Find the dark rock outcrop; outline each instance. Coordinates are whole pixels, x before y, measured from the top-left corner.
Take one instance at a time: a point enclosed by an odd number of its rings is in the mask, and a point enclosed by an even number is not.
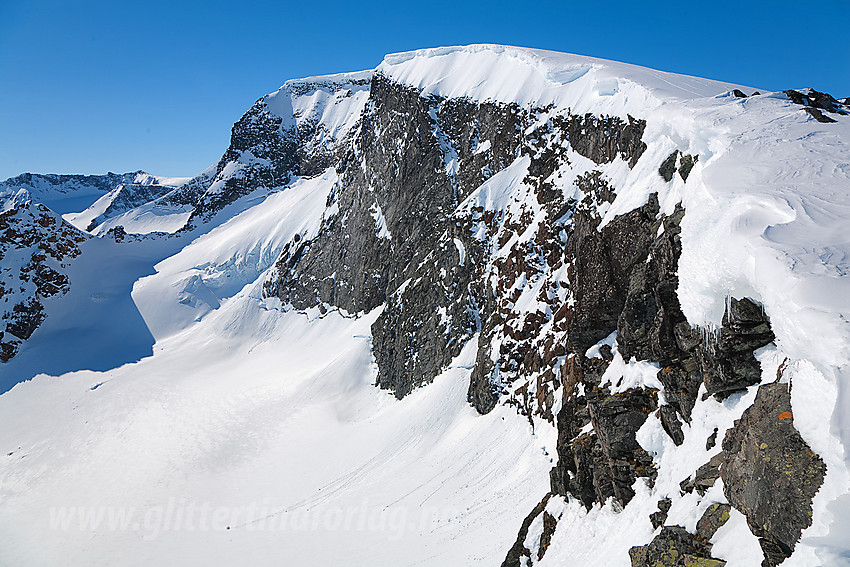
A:
[[[647,147],[642,138],[646,125],[645,121],[635,119],[629,116],[627,121],[615,117],[605,116],[601,117],[591,114],[581,116],[571,115],[556,117],[552,124],[555,128],[567,133],[567,139],[574,150],[598,164],[611,162],[618,155],[633,167]]]
[[[679,150],[676,150],[667,157],[662,163],[659,168],[659,174],[666,182],[671,182],[676,171],[676,165],[679,154]]]
[[[665,524],[665,522],[669,511],[672,505],[671,499],[665,498],[666,499],[659,500],[657,504],[657,511],[653,512],[649,517],[654,530]]]
[[[847,115],[846,103],[843,103],[827,93],[818,92],[813,89],[804,89],[802,90],[786,90],[784,92],[793,103],[805,107],[802,109],[819,122],[824,123],[834,123],[838,121],[822,112],[826,111],[833,114]]]
[[[564,496],[571,494],[589,508],[596,502],[604,502],[613,496],[625,506],[634,495],[632,487],[637,477],[653,479],[656,473],[651,458],[637,443],[634,435],[657,404],[655,391],[638,389],[611,395],[607,389],[596,389],[586,397],[575,397],[565,402],[564,407],[558,415],[558,464],[549,472],[553,492]],[[592,424],[591,432],[580,433],[586,424]]]
[[[719,567],[725,565],[724,561],[710,557],[711,546],[705,541],[679,526],[664,526],[659,534],[654,538],[650,544],[632,547],[629,551],[632,567]]]
[[[605,459],[601,464],[609,469],[603,472],[610,476],[611,492],[623,505],[628,503],[634,495],[632,487],[637,476],[654,478],[655,472],[651,456],[642,449],[635,439],[635,435],[648,416],[657,406],[656,390],[636,389],[617,394],[607,395],[597,391],[589,397],[588,404],[592,423]]]
[[[672,215],[659,217],[658,202],[653,195],[645,206],[613,220],[600,233],[590,221],[591,231],[578,222],[572,236],[576,259],[572,264],[575,276],[570,279],[576,305],[568,317],[567,346],[573,352],[561,374],[564,379],[564,401],[558,417],[558,463],[550,474],[553,493],[575,495],[587,506],[614,496],[624,505],[633,497],[631,486],[638,477],[654,478],[655,472],[652,461],[635,440],[636,432],[657,405],[654,391],[638,389],[612,395],[607,388],[600,388],[600,379],[609,363],[604,359],[586,359],[584,354],[588,347],[616,330],[621,356],[666,361],[668,365],[660,374],[665,385],[669,384],[668,404],[659,410],[674,441],[683,439],[677,411],[689,419],[700,381],[695,362],[679,350],[673,328],[684,319],[675,293],[677,264],[680,251],[679,226],[684,213],[680,208]],[[578,383],[584,387],[585,396],[576,394]],[[589,423],[593,432],[579,434]]]
[[[660,176],[667,182],[672,181],[675,173],[678,172],[683,181],[687,181],[691,171],[699,159],[698,155],[683,154],[676,150],[665,159],[660,166],[658,171]]]
[[[557,520],[545,510],[552,495],[550,492],[535,507],[529,515],[524,519],[519,531],[517,539],[508,552],[506,557],[500,567],[522,567],[531,565],[543,558],[549,546],[553,534],[557,525]],[[533,544],[527,541],[529,529],[533,523],[542,513],[543,519],[542,531],[539,541]]]
[[[769,344],[775,339],[768,319],[761,305],[747,298],[740,299],[730,298],[723,319],[721,328],[717,334],[706,334],[701,342],[692,350],[700,364],[708,396],[713,395],[719,399],[758,383],[761,379],[761,367],[752,352]]]
[[[43,205],[25,200],[9,204],[9,208],[0,214],[0,302],[0,361],[6,362],[16,355],[21,346],[46,319],[43,300],[48,297],[65,295],[70,288],[71,283],[66,273],[71,261],[81,254],[80,244],[90,237],[68,224],[58,215]]]
[[[307,97],[319,91],[324,93],[323,99],[332,104],[352,95],[352,91],[365,89],[370,79],[349,77],[343,77],[338,80],[290,81],[277,93],[259,99],[232,127],[230,145],[215,166],[157,199],[156,204],[187,208],[193,212],[182,231],[191,231],[215,218],[220,211],[258,190],[273,191],[288,184],[295,176],[311,177],[320,173],[330,166],[339,164],[342,154],[351,149],[349,142],[353,132],[332,133],[314,116],[297,116],[292,107],[291,97]]]
[[[760,386],[754,403],[726,434],[723,443],[723,460],[719,473],[724,483],[724,493],[731,504],[745,515],[751,531],[758,537],[765,555],[763,567],[777,565],[790,556],[803,530],[812,523],[811,501],[825,479],[826,468],[822,459],[811,450],[794,427],[790,394],[788,384],[777,382]]]
[[[598,220],[586,213],[579,212],[567,243],[573,259],[570,266],[570,286],[576,304],[567,318],[568,334],[568,348],[574,353],[583,355],[587,349],[617,329],[617,322],[623,310],[627,297],[632,269],[642,264],[647,258],[652,237],[651,228],[659,211],[657,197],[653,194],[647,204],[615,219],[603,228],[601,232],[597,230]]]
[[[686,154],[681,156],[680,163],[678,171],[683,181],[687,181],[691,171],[696,163],[698,162],[699,156],[697,155],[692,155]]]
[[[820,109],[811,107],[807,107],[802,109],[820,123],[834,123],[838,121],[824,114]]]
[[[719,567],[726,564],[724,561],[711,557],[711,545],[709,541],[719,528],[728,521],[730,508],[728,504],[711,504],[697,523],[696,535],[679,526],[664,526],[659,534],[647,545],[632,547],[629,552],[632,567]],[[666,519],[666,509],[663,515]]]
[[[841,107],[845,105],[827,93],[821,92],[809,88],[800,90],[789,90],[783,91],[794,104],[840,114],[846,114],[846,110]]]
[[[649,260],[637,264],[629,279],[626,298],[617,320],[618,342],[621,354],[626,361],[633,356],[638,360],[670,361],[679,358],[680,352],[674,333],[674,327],[687,322],[681,310],[676,292],[678,285],[678,259],[681,253],[680,230],[679,226],[685,211],[679,207],[672,215],[656,223],[654,217],[649,224],[648,230],[663,228],[663,232],[652,240],[645,243],[645,257]]]
[[[692,493],[695,489],[702,497],[720,476],[719,468],[724,459],[724,453],[718,453],[706,463],[699,467],[693,475],[679,484],[683,492]]]
[[[575,314],[538,312],[523,313],[513,308],[517,297],[511,291],[517,283],[548,277],[543,301],[564,293],[566,281],[552,279],[573,255],[565,249],[563,232],[579,232],[589,238],[578,262],[592,260],[598,216],[594,207],[614,200],[614,190],[599,172],[589,172],[575,183],[586,196],[582,203],[568,202],[551,181],[558,169],[568,163],[567,147],[599,164],[620,158],[634,164],[646,147],[640,139],[646,124],[641,120],[562,113],[548,116],[549,109],[524,109],[511,105],[427,96],[377,74],[372,79],[370,97],[353,151],[340,156],[337,167],[343,174],[329,201],[339,212],[326,220],[317,238],[289,247],[277,264],[278,276],[265,290],[296,309],[337,307],[354,315],[387,304],[373,327],[373,349],[379,370],[377,384],[401,397],[437,376],[475,333],[480,331],[478,354],[469,389],[469,401],[484,414],[510,389],[515,390],[508,401],[525,414],[537,413],[552,421],[553,391],[559,386],[558,359],[566,354],[562,338]],[[480,207],[458,208],[465,198],[487,179],[524,156],[530,160],[524,188],[547,213],[547,219],[536,219],[529,210],[512,215]],[[609,271],[627,269],[642,259],[628,255],[642,250],[633,244],[632,227],[622,220],[603,230],[613,233]],[[513,235],[532,230],[533,241],[516,241],[507,255],[495,256],[486,241],[507,244]],[[612,327],[620,310],[626,282],[621,282],[606,327]],[[578,293],[593,294],[600,301],[606,301],[605,290],[589,290],[578,285]],[[588,346],[599,339],[598,331],[588,329],[586,339]],[[376,215],[385,223],[386,234],[375,231]],[[520,375],[530,384],[511,387]],[[478,229],[485,233],[481,239],[471,237]],[[656,208],[643,214],[647,219],[657,212]],[[496,281],[495,290],[485,282]]]

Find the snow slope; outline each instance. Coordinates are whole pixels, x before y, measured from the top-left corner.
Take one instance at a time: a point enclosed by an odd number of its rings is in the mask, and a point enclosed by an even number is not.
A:
[[[107,372],[79,371],[54,380],[43,377],[21,384],[0,398],[4,423],[20,423],[32,415],[61,414],[64,425],[60,434],[52,420],[2,430],[4,457],[0,529],[11,543],[2,552],[3,561],[13,564],[110,564],[145,565],[165,559],[185,565],[260,563],[374,565],[402,561],[441,564],[495,562],[527,508],[545,487],[553,437],[534,437],[525,419],[505,408],[482,418],[466,403],[467,374],[475,349],[467,349],[432,387],[423,389],[401,402],[374,387],[375,370],[369,350],[369,327],[377,312],[358,319],[278,311],[272,301],[260,299],[258,284],[247,286],[196,326],[156,343],[154,356]],[[75,515],[63,530],[56,514],[89,513],[104,513],[102,524],[79,526]],[[108,515],[129,514],[124,528],[109,525]],[[184,519],[164,518],[169,507]]]
[[[556,430],[540,419],[534,426],[505,405],[481,417],[468,405],[466,395],[475,352],[473,339],[442,376],[400,401],[373,386],[377,372],[370,350],[370,326],[382,309],[354,318],[335,312],[297,312],[262,296],[262,286],[279,254],[296,236],[309,239],[334,212],[325,205],[340,176],[332,169],[244,198],[209,227],[178,238],[135,242],[120,261],[112,252],[92,253],[77,278],[94,278],[68,293],[76,306],[49,318],[15,366],[0,369],[34,377],[0,396],[0,533],[5,536],[0,565],[197,564],[491,565],[501,562],[524,516],[548,492]],[[666,214],[684,204],[678,296],[691,324],[719,328],[727,297],[753,297],[764,305],[778,340],[759,353],[766,382],[787,357],[796,428],[827,464],[827,478],[814,502],[814,521],[785,565],[846,565],[850,557],[850,265],[850,117],[822,125],[779,92],[738,99],[728,91],[753,89],[585,57],[501,46],[481,45],[388,55],[375,72],[429,94],[646,118],[646,151],[633,169],[619,159],[599,167],[619,190],[603,222],[643,204],[655,191]],[[723,433],[753,400],[755,388],[722,401],[699,400],[684,444],[676,448],[652,415],[638,435],[662,471],[654,488],[637,483],[635,498],[621,511],[610,502],[588,512],[578,503],[553,498],[546,509],[561,519],[542,564],[628,565],[628,547],[648,543],[654,537],[646,517],[660,497],[676,496],[670,519],[691,529],[707,505],[724,499],[720,483],[698,504],[695,495],[679,496],[678,483],[713,454],[703,444],[714,427]],[[307,87],[370,78],[372,72],[292,81],[265,99],[269,110],[292,127],[310,123],[318,132],[309,143],[328,151],[353,131],[369,97],[368,82],[345,91]],[[526,195],[527,158],[519,158],[463,202],[504,210]],[[758,544],[738,512],[713,540],[715,554],[735,566],[761,561]],[[109,288],[121,310],[89,310],[82,334],[69,342],[65,322],[87,302],[97,304],[97,286]],[[678,176],[666,184],[657,167],[673,150],[700,156],[686,183]],[[639,383],[647,370],[621,359],[617,362]],[[127,213],[138,219],[161,210],[154,201]],[[124,333],[133,335],[131,352],[112,357]],[[117,263],[99,267],[111,276],[95,281],[100,257]],[[218,179],[254,163],[246,156]],[[377,232],[386,231],[380,207],[374,213]],[[138,232],[164,228],[140,221]],[[559,189],[571,191],[569,175]]]
[[[133,298],[143,315],[147,326],[158,340],[186,328],[220,306],[222,301],[236,294],[246,285],[256,281],[279,257],[285,245],[298,235],[300,240],[312,238],[318,230],[328,195],[339,179],[332,168],[317,177],[297,180],[283,191],[269,195],[263,201],[191,243],[176,254],[155,265],[156,274],[137,281],[133,289]]]

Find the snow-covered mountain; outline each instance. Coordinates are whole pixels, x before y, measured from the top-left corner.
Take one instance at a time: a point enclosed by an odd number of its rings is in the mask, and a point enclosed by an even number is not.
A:
[[[850,118],[847,102],[810,89],[770,92],[580,56],[488,44],[391,54],[375,70],[294,80],[261,99],[234,125],[230,145],[218,163],[191,179],[160,178],[142,173],[97,177],[24,175],[1,184],[0,279],[3,314],[0,413],[0,565],[214,564],[481,565],[846,565],[850,560],[850,279]]]

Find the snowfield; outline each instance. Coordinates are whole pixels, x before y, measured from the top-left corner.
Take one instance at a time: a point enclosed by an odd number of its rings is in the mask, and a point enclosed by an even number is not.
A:
[[[4,464],[2,531],[8,538],[2,557],[11,564],[112,564],[147,565],[165,560],[187,565],[259,563],[381,564],[399,557],[439,564],[493,562],[544,485],[550,460],[544,449],[553,439],[531,435],[527,422],[506,408],[482,418],[465,402],[470,348],[437,382],[401,401],[375,388],[368,336],[373,314],[354,320],[333,313],[320,320],[295,312],[282,314],[245,291],[195,328],[156,344],[155,355],[108,373],[78,372],[57,380],[39,379],[17,386],[12,393],[34,399],[34,404],[2,408],[4,420],[22,420],[47,412],[64,414],[61,433],[50,420],[15,435],[17,445]],[[67,529],[55,526],[57,513],[104,513],[101,525],[81,527],[73,516]],[[126,529],[109,528],[109,514],[130,513]]]
[[[121,225],[135,233],[170,232],[121,244],[100,237],[84,244],[68,296],[46,302],[49,316],[17,358],[0,366],[5,391],[0,398],[0,565],[499,565],[515,539],[521,522],[548,491],[558,431],[543,419],[524,417],[505,404],[481,416],[466,401],[477,336],[436,380],[400,400],[377,388],[370,327],[384,308],[361,314],[295,310],[263,295],[263,287],[288,241],[314,238],[324,220],[338,213],[327,205],[341,174],[332,168],[243,198],[207,226],[179,233],[192,211],[150,202],[110,218],[96,233]],[[297,85],[366,81],[374,72],[426,93],[646,119],[646,150],[633,169],[620,158],[599,167],[619,190],[602,223],[644,204],[654,191],[665,214],[684,204],[678,295],[687,320],[708,330],[719,329],[728,297],[750,297],[762,303],[776,335],[776,343],[757,352],[765,382],[772,382],[783,362],[790,382],[795,428],[826,464],[828,474],[813,502],[813,522],[783,566],[850,565],[850,115],[821,124],[779,92],[738,98],[729,91],[748,88],[580,56],[482,44],[389,55],[374,71],[289,82],[266,99],[270,111],[291,122],[323,125],[312,144],[329,151],[353,130],[368,101],[368,82],[343,94],[318,89],[300,97]],[[682,446],[675,446],[652,414],[637,437],[661,471],[653,488],[638,478],[635,497],[622,511],[611,502],[588,511],[577,501],[553,496],[545,510],[561,519],[541,565],[630,565],[628,550],[654,538],[646,518],[661,497],[675,498],[667,521],[692,530],[706,507],[725,500],[720,479],[704,496],[680,495],[679,482],[721,449],[704,447],[716,427],[719,441],[755,398],[757,385],[722,401],[698,400]],[[523,184],[529,159],[520,156],[461,203],[459,209],[505,210],[531,198]],[[762,551],[740,512],[736,511],[712,539],[713,553],[733,567],[759,565]],[[73,195],[73,208],[55,209],[79,229],[106,210],[111,195],[86,187]],[[650,363],[622,360],[612,334],[615,359],[609,371],[628,378],[617,387],[659,386]],[[673,150],[700,156],[688,178],[665,183],[657,167]],[[72,198],[45,188],[31,197],[52,207]],[[373,214],[376,234],[394,243],[379,204]],[[541,515],[529,529],[532,539],[543,532]],[[159,184],[179,187],[189,179],[162,179]],[[565,173],[560,190],[569,193],[573,179]],[[460,241],[455,240],[461,264],[469,260]],[[521,298],[537,307],[537,290]]]

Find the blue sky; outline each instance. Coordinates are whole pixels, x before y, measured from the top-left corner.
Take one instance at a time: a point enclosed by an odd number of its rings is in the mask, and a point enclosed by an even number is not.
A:
[[[276,2],[88,1],[0,0],[0,180],[27,171],[46,173],[97,173],[143,170],[162,175],[193,175],[216,161],[227,147],[231,125],[255,100],[290,78],[375,67],[387,53],[441,45],[499,43],[577,53],[774,90],[811,86],[841,97],[850,96],[850,1],[826,0],[811,4],[781,0],[710,2],[563,1],[559,2],[470,2],[435,0],[397,2]]]

